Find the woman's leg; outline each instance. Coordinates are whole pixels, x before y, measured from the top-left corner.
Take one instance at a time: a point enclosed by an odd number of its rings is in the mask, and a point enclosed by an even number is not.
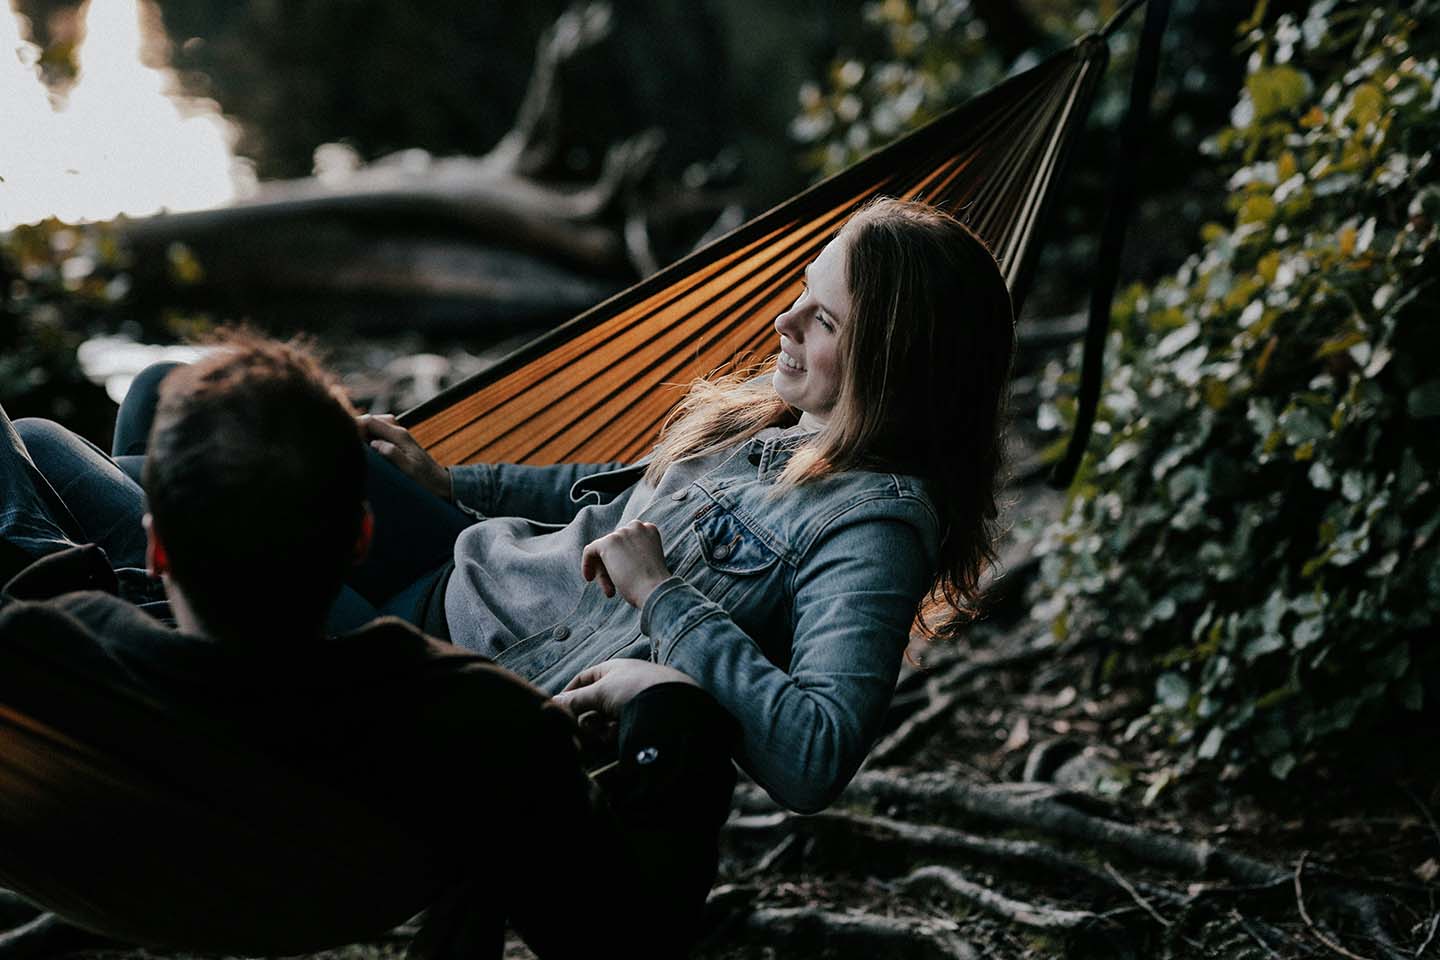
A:
[[[352,572],[346,582],[361,595],[379,607],[452,559],[456,538],[475,521],[462,511],[437,497],[372,450],[367,449],[367,498],[375,518],[375,535],[369,554]]]
[[[134,378],[118,411],[111,453],[112,457],[118,458],[144,455],[147,446],[149,432],[153,422],[157,404],[160,383],[170,371],[182,365],[177,362],[170,361],[152,364],[144,369]]]
[[[326,619],[329,633],[351,632],[383,614],[399,617],[444,639],[448,634],[441,623],[426,623],[426,614],[434,615],[430,600],[441,579],[448,574],[456,537],[472,521],[466,514],[435,497],[373,451],[367,450],[367,497],[375,516],[375,534],[367,558],[353,569]]]
[[[146,509],[142,489],[111,458],[89,442],[56,423],[37,419],[24,419],[14,424],[14,430],[39,472],[57,495],[78,528],[73,534],[78,542],[95,543],[105,550],[113,567],[145,567],[146,541],[142,521]]]

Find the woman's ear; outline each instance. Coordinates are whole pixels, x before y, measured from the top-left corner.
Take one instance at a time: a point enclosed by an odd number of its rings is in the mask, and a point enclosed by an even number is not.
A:
[[[368,502],[362,503],[362,519],[359,533],[352,551],[352,563],[359,566],[367,557],[373,542],[374,532],[374,515]]]
[[[147,512],[142,519],[142,525],[145,531],[147,540],[145,560],[148,573],[153,577],[160,577],[168,574],[170,570],[167,551],[158,533],[155,529],[152,516]]]

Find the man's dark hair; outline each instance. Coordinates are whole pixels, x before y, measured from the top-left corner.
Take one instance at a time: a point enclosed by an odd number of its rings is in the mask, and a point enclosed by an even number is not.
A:
[[[337,383],[304,347],[234,332],[223,339],[221,350],[192,365],[178,368],[163,380],[142,478],[154,527],[167,551],[171,572],[194,612],[209,632],[224,635],[318,630],[353,559],[364,511],[365,457],[354,410]]]

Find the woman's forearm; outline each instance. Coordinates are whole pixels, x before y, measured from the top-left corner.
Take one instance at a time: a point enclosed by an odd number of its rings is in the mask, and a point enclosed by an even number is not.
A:
[[[642,615],[642,630],[651,638],[657,661],[692,676],[738,719],[742,732],[740,763],[778,802],[803,813],[827,807],[853,777],[880,728],[889,704],[916,606],[931,579],[931,561],[916,530],[904,522],[890,521],[843,529],[828,537],[796,568],[793,586],[793,635],[788,670],[774,664],[723,608],[678,576],[665,581],[648,599]]]
[[[450,468],[450,480],[453,499],[458,507],[478,517],[516,516],[547,523],[569,523],[584,505],[571,499],[571,489],[578,480],[603,472],[618,469],[625,465],[615,462],[600,464],[564,464],[540,467],[515,464],[480,464],[458,465]]]

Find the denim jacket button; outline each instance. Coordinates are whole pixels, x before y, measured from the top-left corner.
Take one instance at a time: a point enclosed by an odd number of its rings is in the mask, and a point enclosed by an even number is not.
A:
[[[689,496],[689,491],[688,487],[677,491],[671,495],[672,500],[677,502],[684,501]]]
[[[658,758],[659,752],[657,748],[652,747],[646,747],[637,752],[635,758],[635,762],[639,765],[648,765],[654,763]]]
[[[723,561],[730,557],[731,551],[730,544],[719,544],[712,549],[712,559],[719,561]]]
[[[564,641],[570,634],[570,629],[564,625],[554,627],[550,635],[552,640],[557,641]]]

